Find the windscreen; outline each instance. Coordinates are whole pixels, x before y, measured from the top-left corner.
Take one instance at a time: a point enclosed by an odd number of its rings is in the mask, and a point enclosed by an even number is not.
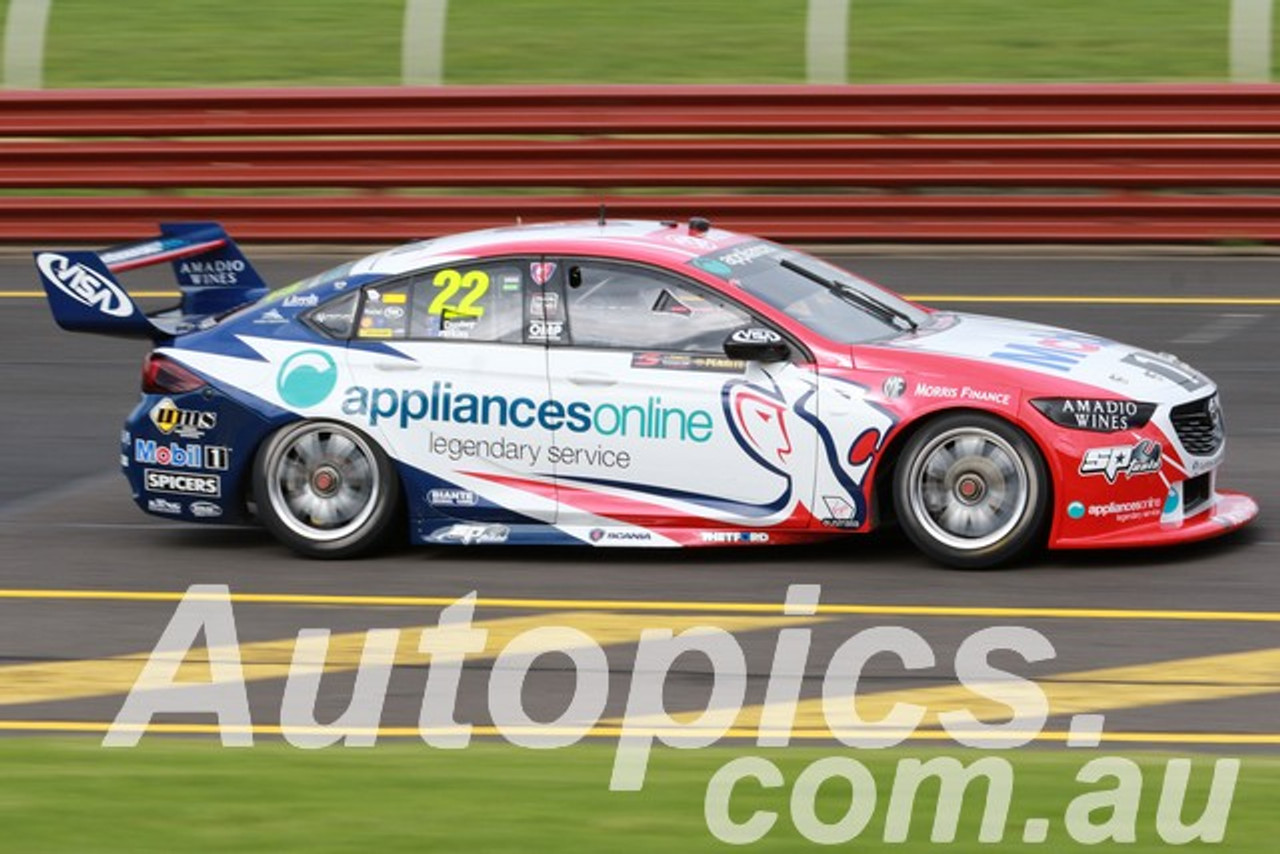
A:
[[[836,266],[793,249],[762,240],[753,240],[718,250],[691,260],[693,265],[762,300],[818,334],[833,341],[848,344],[865,343],[898,336],[911,324],[924,324],[929,316],[907,301]],[[858,294],[904,316],[908,320],[897,321],[884,317],[885,313],[869,307],[848,292]],[[797,267],[811,274],[806,276]]]

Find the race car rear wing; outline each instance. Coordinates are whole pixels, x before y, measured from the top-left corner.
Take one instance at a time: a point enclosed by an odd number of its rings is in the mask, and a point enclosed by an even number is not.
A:
[[[122,337],[137,337],[164,340],[193,327],[200,320],[261,298],[269,289],[225,230],[216,223],[162,223],[159,237],[95,251],[73,250],[35,252],[35,261],[55,320],[63,329]],[[166,262],[171,263],[182,296],[179,305],[148,315],[144,314],[113,274]]]

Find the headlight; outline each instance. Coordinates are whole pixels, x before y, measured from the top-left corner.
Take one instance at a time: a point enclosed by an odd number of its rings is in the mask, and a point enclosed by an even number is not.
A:
[[[1056,398],[1032,399],[1031,404],[1043,415],[1056,424],[1065,428],[1104,433],[1123,431],[1141,428],[1147,425],[1158,404],[1112,399]]]

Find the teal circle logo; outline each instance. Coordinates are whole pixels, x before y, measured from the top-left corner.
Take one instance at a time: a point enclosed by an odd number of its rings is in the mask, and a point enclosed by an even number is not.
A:
[[[1076,501],[1069,504],[1067,508],[1067,513],[1070,518],[1075,519],[1080,519],[1084,517],[1086,512],[1085,505],[1078,501]]]
[[[317,350],[305,350],[292,355],[283,363],[277,378],[277,390],[283,402],[298,408],[308,408],[318,405],[330,395],[337,383],[337,366],[330,354]]]
[[[1175,490],[1171,489],[1168,493],[1166,499],[1163,509],[1163,514],[1166,515],[1173,513],[1177,510],[1180,502],[1179,493]]]

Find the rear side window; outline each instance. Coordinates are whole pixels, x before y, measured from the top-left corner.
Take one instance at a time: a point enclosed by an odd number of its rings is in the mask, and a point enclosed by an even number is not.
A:
[[[307,317],[308,322],[331,337],[342,339],[350,338],[355,324],[355,317],[358,306],[359,292],[353,292],[341,298],[327,303],[312,311]]]
[[[410,294],[408,281],[388,286],[371,286],[365,289],[356,337],[363,339],[405,339],[408,335],[410,316]]]

